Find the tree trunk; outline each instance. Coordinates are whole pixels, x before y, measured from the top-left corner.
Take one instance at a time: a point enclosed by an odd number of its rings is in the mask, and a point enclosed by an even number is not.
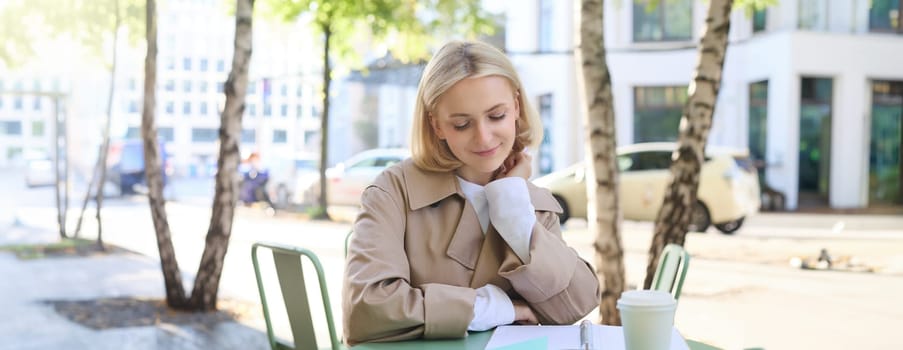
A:
[[[327,206],[327,189],[328,185],[325,173],[327,168],[329,131],[329,95],[331,80],[331,69],[329,60],[330,42],[332,35],[330,24],[328,22],[320,24],[324,35],[323,64],[323,85],[322,102],[323,108],[321,114],[320,156],[319,173],[319,187],[320,195],[318,200],[318,204],[321,209],[317,218],[324,219],[328,219]]]
[[[696,201],[701,167],[704,162],[704,152],[722,76],[723,64],[727,48],[730,23],[730,14],[734,0],[709,0],[709,5],[704,32],[698,50],[700,59],[689,88],[690,95],[684,107],[678,141],[678,145],[672,158],[671,177],[662,206],[656,217],[653,240],[649,252],[644,288],[650,289],[660,253],[665,245],[673,242],[683,246],[691,217],[693,205]]]
[[[79,214],[75,229],[74,228],[73,237],[78,238],[79,236],[85,212],[89,201],[90,201],[92,189],[99,175],[100,170],[99,168],[104,165],[101,163],[102,157],[103,145],[100,146],[98,152],[98,157],[86,190],[85,195]]]
[[[238,179],[236,175],[240,157],[239,144],[242,117],[245,106],[245,99],[248,82],[248,72],[252,51],[252,24],[253,0],[237,0],[235,33],[232,69],[224,87],[226,98],[225,106],[221,117],[220,144],[216,184],[212,214],[205,247],[198,270],[189,302],[192,309],[206,311],[215,310],[220,279],[231,232],[237,196]]]
[[[104,251],[101,213],[104,194],[102,183],[105,183],[107,158],[110,146],[113,98],[115,89],[115,80],[117,65],[117,58],[118,36],[121,20],[118,0],[113,0],[114,16],[112,62],[110,80],[110,90],[108,96],[105,125],[103,133],[103,145],[101,149],[99,157],[100,167],[99,185],[95,199],[96,204],[97,236],[97,243],[100,249]]]
[[[620,212],[617,189],[619,180],[616,159],[616,133],[610,77],[606,61],[603,30],[603,17],[604,7],[603,0],[581,0],[579,33],[580,43],[577,52],[578,68],[583,74],[577,79],[583,83],[587,110],[584,122],[587,127],[585,146],[588,207],[588,221],[591,234],[595,235],[596,269],[601,291],[599,323],[611,325],[620,325],[621,320],[615,303],[625,288],[625,274],[623,260],[623,251],[620,233]]]
[[[64,188],[68,188],[68,180],[66,175],[61,176],[61,171],[60,162],[64,163],[64,171],[68,173],[68,162],[60,157],[68,158],[69,153],[68,150],[66,133],[68,132],[65,122],[65,118],[61,124],[60,115],[60,99],[57,95],[54,99],[53,127],[54,129],[53,148],[54,168],[54,187],[55,201],[57,212],[58,231],[61,239],[67,238],[66,227],[66,214],[68,210],[68,191],[61,195],[61,184]],[[62,153],[60,149],[61,143],[66,151]]]
[[[170,230],[165,210],[165,200],[162,194],[163,183],[155,122],[155,97],[156,75],[157,39],[156,0],[146,0],[146,18],[147,52],[145,63],[144,94],[141,129],[145,162],[145,174],[148,185],[148,198],[153,221],[164,280],[167,305],[173,308],[180,309],[186,308],[187,302],[179,268],[172,243]],[[98,192],[102,192],[101,185]]]

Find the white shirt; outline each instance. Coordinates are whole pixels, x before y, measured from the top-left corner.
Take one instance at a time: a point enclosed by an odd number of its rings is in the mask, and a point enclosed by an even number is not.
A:
[[[464,195],[474,208],[484,234],[488,231],[490,222],[516,254],[525,264],[530,262],[529,246],[533,227],[536,221],[534,208],[531,202],[525,180],[518,177],[512,177],[495,180],[484,186],[469,182],[458,176],[459,184]],[[484,331],[500,325],[513,323],[515,316],[513,304],[507,294],[497,286],[489,284],[478,288],[474,308],[474,317],[467,329],[473,331]]]

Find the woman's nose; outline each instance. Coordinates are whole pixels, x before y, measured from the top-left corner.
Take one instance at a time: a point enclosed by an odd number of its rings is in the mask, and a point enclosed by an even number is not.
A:
[[[490,126],[486,123],[477,123],[476,128],[477,136],[477,141],[481,144],[485,144],[490,142],[492,138],[492,131]]]

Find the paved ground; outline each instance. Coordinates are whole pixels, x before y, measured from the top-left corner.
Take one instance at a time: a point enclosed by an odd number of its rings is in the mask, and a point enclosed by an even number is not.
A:
[[[143,255],[126,253],[92,257],[50,258],[31,260],[19,260],[12,253],[0,252],[0,274],[4,279],[0,289],[0,349],[149,349],[267,349],[266,336],[257,328],[235,322],[221,323],[211,329],[162,323],[151,326],[93,330],[64,318],[45,302],[49,300],[79,300],[126,296],[130,297],[161,298],[163,294],[163,282],[158,263],[153,259]],[[0,229],[0,244],[52,242],[58,239],[55,232],[2,225]]]

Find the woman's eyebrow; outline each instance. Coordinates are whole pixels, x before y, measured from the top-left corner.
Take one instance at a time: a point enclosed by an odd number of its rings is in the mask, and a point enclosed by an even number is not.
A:
[[[505,105],[503,104],[505,103],[499,103],[495,105],[484,111],[484,114],[487,114],[498,108]],[[454,113],[449,116],[449,118],[462,117],[470,117],[470,115],[466,113]]]

